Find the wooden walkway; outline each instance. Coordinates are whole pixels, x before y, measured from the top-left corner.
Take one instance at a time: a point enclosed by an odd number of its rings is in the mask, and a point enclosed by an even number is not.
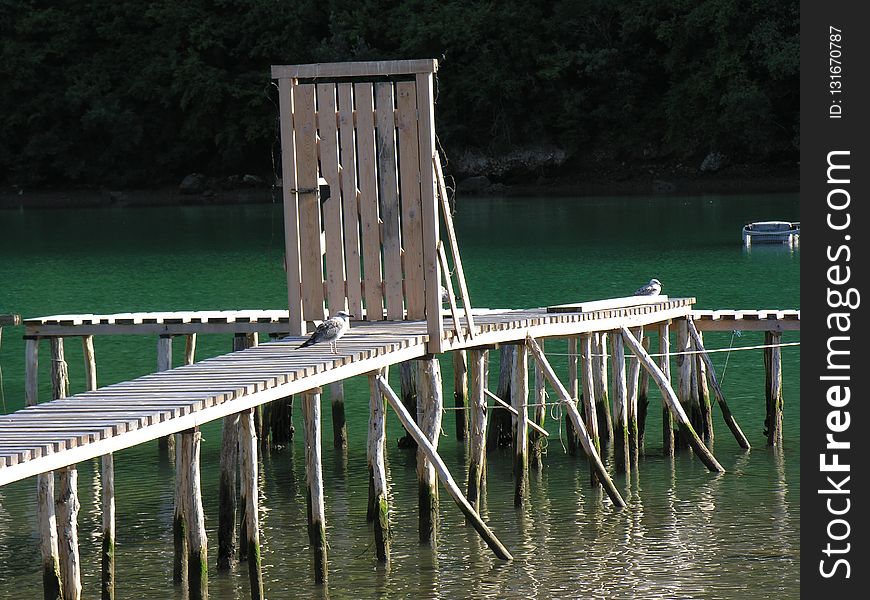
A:
[[[206,423],[255,406],[426,355],[428,338],[426,321],[358,322],[338,343],[339,355],[333,355],[327,344],[296,350],[304,337],[290,337],[240,351],[38,405],[0,417],[0,485],[97,457]],[[446,349],[453,350],[522,341],[529,335],[542,338],[649,325],[688,316],[695,298],[661,299],[639,299],[642,304],[616,308],[603,308],[578,312],[550,312],[545,308],[481,313],[475,319],[475,336],[471,337],[463,319],[461,335],[450,334],[445,341]],[[175,322],[165,313],[152,313],[148,318],[134,315],[50,317],[25,321],[28,335],[55,336],[129,332],[134,323],[138,330],[154,328],[154,333],[183,333],[192,323]],[[217,331],[238,331],[238,326],[255,328],[280,327],[281,323],[238,320],[230,324],[217,313],[209,313],[215,322],[199,320]]]

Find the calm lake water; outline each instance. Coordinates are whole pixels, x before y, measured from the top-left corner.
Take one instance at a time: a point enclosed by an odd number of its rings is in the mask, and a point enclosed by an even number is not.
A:
[[[516,558],[507,564],[497,560],[464,521],[449,496],[441,491],[442,528],[436,547],[421,546],[417,539],[414,456],[395,445],[403,431],[394,417],[387,424],[393,560],[388,571],[376,566],[371,528],[366,524],[367,480],[365,449],[368,404],[366,380],[350,380],[346,386],[349,439],[347,454],[333,450],[328,397],[324,395],[324,471],[330,571],[326,587],[314,586],[305,524],[304,451],[298,435],[293,447],[262,456],[261,501],[264,577],[268,598],[767,598],[799,598],[799,464],[800,348],[783,348],[785,412],[784,450],[765,448],[763,355],[757,350],[712,355],[733,412],[754,448],[742,452],[715,410],[715,454],[728,472],[713,476],[691,455],[662,459],[658,393],[652,390],[651,417],[639,476],[615,478],[630,507],[617,512],[589,487],[587,461],[566,454],[558,421],[548,420],[550,435],[543,471],[531,474],[529,500],[522,509],[514,509],[510,452],[490,452],[485,519]],[[740,228],[749,220],[800,220],[797,194],[744,196],[565,198],[462,198],[457,209],[457,227],[473,305],[481,307],[528,307],[626,295],[655,276],[670,296],[695,296],[699,308],[799,308],[799,250],[741,247]],[[208,309],[279,308],[286,305],[281,258],[284,243],[278,205],[0,212],[0,311],[32,316],[53,314]],[[180,599],[184,592],[171,584],[173,472],[152,443],[116,453],[117,598]],[[35,518],[35,478],[0,487],[0,598],[41,598],[41,578]],[[220,425],[203,427],[202,480],[210,549],[210,598],[218,600],[244,598],[248,593],[246,567],[224,576],[215,572]],[[153,338],[120,336],[95,339],[100,386],[152,372],[156,366],[156,344]],[[80,465],[80,534],[85,598],[98,597],[100,532],[98,467],[95,461]],[[5,328],[0,353],[4,413],[23,407],[23,328]],[[466,450],[455,438],[454,413],[447,411],[439,447],[455,478],[464,487]],[[721,333],[704,337],[709,349],[762,344],[762,335]],[[231,336],[199,336],[198,359],[230,351]],[[66,343],[73,393],[84,389],[80,344]],[[549,342],[546,349],[558,371],[565,372],[565,343]],[[41,397],[49,396],[47,346],[42,345]],[[450,359],[442,362],[448,405],[453,392]],[[176,365],[183,354],[183,339],[175,345]],[[786,333],[784,342],[800,341],[799,333]],[[293,414],[298,431],[302,416]]]

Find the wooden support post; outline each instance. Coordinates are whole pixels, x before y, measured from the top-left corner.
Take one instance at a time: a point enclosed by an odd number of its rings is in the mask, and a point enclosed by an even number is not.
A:
[[[700,336],[695,337],[699,332],[692,321],[689,321],[688,326],[689,333],[697,347],[701,351],[699,355],[706,365],[706,373],[718,404],[722,412],[724,420],[742,449],[750,449],[750,444],[730,410],[725,398],[717,377],[711,360],[708,354],[704,349],[703,342]]]
[[[605,444],[609,443],[613,436],[613,429],[611,411],[608,389],[608,335],[605,331],[593,334],[594,347],[593,352],[593,378],[595,386],[595,396],[596,414],[598,421],[598,431],[601,441]]]
[[[333,444],[336,449],[347,450],[347,428],[345,411],[344,384],[341,380],[329,384],[333,430]]]
[[[670,372],[670,345],[669,322],[662,322],[659,327],[659,338],[660,368],[669,388],[671,379]],[[668,408],[666,399],[662,396],[662,420],[663,454],[666,456],[673,456],[675,447],[675,439],[672,419],[670,410]]]
[[[482,520],[477,512],[463,495],[459,487],[453,479],[443,461],[430,441],[428,435],[418,427],[413,418],[404,407],[385,379],[378,377],[378,383],[382,392],[406,429],[414,438],[419,448],[426,456],[428,460],[434,467],[442,483],[468,520],[498,558],[510,561],[513,557]]]
[[[505,410],[496,407],[491,413],[487,434],[487,448],[491,449],[512,444],[512,415]],[[509,399],[511,395],[511,377],[516,359],[516,344],[507,344],[500,347],[499,378],[496,395],[503,399]]]
[[[217,566],[218,572],[229,571],[236,556],[237,539],[236,534],[236,500],[237,478],[236,474],[239,461],[239,413],[223,417],[222,424],[221,448],[219,461],[218,516],[218,545]]]
[[[457,441],[466,441],[468,432],[467,415],[468,375],[467,355],[465,349],[452,352],[454,375],[454,403],[456,419],[456,437]]]
[[[25,340],[25,407],[32,406],[38,404],[38,363],[39,341],[39,337],[27,337]]]
[[[677,349],[677,363],[678,373],[677,396],[693,428],[697,429],[700,424],[700,407],[697,401],[697,386],[693,384],[693,371],[694,357],[690,354],[691,346],[687,330],[687,319],[680,319],[676,321],[677,329],[676,341]],[[677,450],[689,448],[688,441],[681,436],[679,432],[675,432],[675,446]]]
[[[59,600],[63,598],[61,585],[57,527],[54,496],[54,472],[50,472],[37,475],[37,522],[38,522],[42,563],[43,592],[45,600]]]
[[[172,369],[172,339],[171,335],[159,335],[157,345],[157,371],[160,372]],[[168,452],[174,445],[174,436],[168,435],[158,438],[158,449],[162,452]]]
[[[192,365],[195,361],[195,355],[197,339],[197,333],[192,333],[185,336],[185,350],[184,365]]]
[[[568,374],[567,389],[576,406],[579,402],[580,396],[580,385],[578,363],[578,336],[572,336],[568,338]],[[576,455],[579,441],[578,435],[573,425],[570,414],[566,412],[565,417],[567,445],[568,454],[572,456]]]
[[[583,391],[583,404],[585,415],[586,429],[596,454],[600,457],[601,447],[599,438],[598,423],[596,412],[595,392],[592,355],[593,347],[592,334],[584,334],[580,340],[580,351]],[[591,464],[591,480],[593,485],[599,482],[595,464]],[[575,429],[580,434],[579,428],[575,425]]]
[[[640,369],[637,400],[638,448],[641,454],[644,448],[646,421],[648,413],[649,399],[649,375],[646,370]],[[650,336],[645,336],[643,340],[642,339],[644,348],[649,354],[650,350]]]
[[[186,514],[184,507],[186,491],[186,477],[181,454],[181,433],[175,435],[174,447],[179,451],[175,451],[175,489],[173,523],[173,582],[180,585],[187,577],[187,569]]]
[[[443,404],[441,372],[438,359],[434,357],[420,359],[418,363],[418,376],[417,380],[418,408],[417,420],[431,447],[437,448],[441,427]],[[437,539],[438,519],[438,493],[436,473],[425,449],[419,447],[418,439],[417,465],[419,512],[419,542],[435,545]]]
[[[629,451],[631,458],[630,464],[636,465],[639,453],[638,414],[638,403],[640,376],[641,369],[640,364],[636,357],[632,357],[629,362],[629,366],[627,374],[627,423],[628,443]],[[633,335],[642,342],[647,341],[643,334],[643,328],[639,327],[632,330]],[[620,337],[618,334],[614,337]]]
[[[399,368],[401,401],[411,415],[416,415],[418,410],[417,405],[417,360],[411,360],[400,363]],[[398,440],[398,448],[416,448],[416,443],[410,433],[407,433]]]
[[[624,345],[621,335],[613,335],[613,373],[614,395],[614,435],[613,439],[614,447],[615,464],[617,473],[624,473],[630,471],[630,457],[629,442],[626,373]]]
[[[63,338],[55,337],[50,338],[51,360],[52,399],[67,398],[69,390],[68,368],[65,360]]]
[[[268,441],[269,447],[282,448],[288,446],[292,440],[295,432],[292,421],[293,396],[289,396],[270,403],[269,420],[269,426],[270,434],[267,440],[262,440],[261,445]]]
[[[535,360],[534,365],[534,382],[533,403],[534,407],[532,423],[538,427],[543,428],[545,423],[546,411],[546,400],[545,377],[541,367]],[[542,459],[545,441],[545,436],[534,427],[530,433],[530,466],[540,472],[543,468]],[[543,351],[544,348],[544,339],[539,342]]]
[[[689,444],[708,469],[712,471],[725,472],[723,468],[698,436],[664,374],[649,355],[645,352],[641,344],[626,327],[622,327],[621,332],[625,342],[640,360],[642,364],[656,382],[659,388],[680,428],[681,437],[688,440]]]
[[[526,341],[529,349],[543,370],[545,376],[555,390],[561,401],[567,409],[578,433],[580,442],[586,453],[597,479],[602,485],[615,506],[622,508],[626,506],[625,502],[614,485],[602,462],[598,451],[584,424],[581,416],[568,392],[556,375],[553,369],[536,340],[529,335]],[[590,336],[584,336],[587,340]]]
[[[375,549],[378,562],[389,563],[390,551],[390,536],[388,494],[385,461],[385,450],[386,438],[385,427],[386,423],[385,400],[377,382],[377,376],[384,376],[382,371],[369,374],[370,393],[369,406],[369,424],[367,446],[369,477],[370,501],[369,520],[374,524]]]
[[[511,403],[517,413],[514,419],[515,426],[514,433],[514,465],[515,485],[514,506],[521,506],[524,501],[528,484],[528,457],[529,435],[528,400],[529,387],[528,380],[528,350],[525,344],[518,344],[516,348],[516,356],[511,381]]]
[[[102,515],[102,527],[103,533],[101,559],[101,600],[114,600],[115,596],[114,590],[115,574],[115,509],[114,476],[113,454],[109,453],[101,457]]]
[[[781,352],[782,336],[781,332],[765,331],[765,344],[772,347],[764,349],[764,355],[766,389],[765,393],[766,403],[765,434],[767,438],[767,445],[773,447],[781,447],[783,442],[783,408],[782,377],[782,365]]]
[[[87,391],[92,391],[97,389],[97,383],[96,364],[93,337],[92,335],[82,336],[83,354],[85,373],[85,383]]]
[[[207,541],[201,491],[199,460],[200,456],[201,434],[197,427],[180,433],[180,448],[176,449],[180,457],[180,465],[182,484],[182,506],[184,514],[187,571],[188,593],[191,600],[208,599],[208,576]]]
[[[80,508],[77,489],[77,469],[75,464],[58,470],[58,490],[55,509],[57,523],[61,581],[64,600],[80,600],[82,591],[77,528],[77,519]]]
[[[246,503],[244,512],[246,520],[247,560],[252,600],[260,600],[264,598],[262,569],[259,534],[258,513],[259,509],[258,488],[258,443],[254,421],[255,410],[251,408],[239,413],[239,458],[241,487],[246,491],[244,495]]]
[[[470,407],[470,449],[467,497],[469,502],[475,511],[480,511],[480,501],[486,481],[486,398],[484,390],[487,386],[488,364],[488,351],[472,348],[469,352],[470,389],[469,403]]]
[[[698,353],[692,356],[695,375],[693,378],[697,387],[696,394],[698,398],[700,410],[701,432],[702,439],[709,445],[713,443],[714,439],[714,434],[712,412],[712,408],[709,389],[707,383],[707,370],[706,365],[702,357],[703,341],[703,337],[701,332],[697,332],[697,337],[690,335],[690,346]],[[687,324],[692,325],[691,320],[687,320]]]
[[[325,528],[325,505],[321,453],[321,388],[314,388],[303,393],[302,410],[304,423],[307,494],[308,531],[313,557],[314,581],[319,584],[325,583],[327,579],[327,548]]]

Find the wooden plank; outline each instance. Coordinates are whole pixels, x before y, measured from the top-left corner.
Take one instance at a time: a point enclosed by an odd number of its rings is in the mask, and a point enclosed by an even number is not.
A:
[[[301,269],[303,316],[305,320],[324,319],[323,269],[323,250],[321,236],[321,209],[319,199],[317,155],[317,140],[315,106],[315,85],[296,85],[294,97],[294,122],[297,166],[296,173],[297,194],[299,210],[299,234]]]
[[[299,198],[297,193],[296,160],[296,139],[293,121],[294,87],[288,79],[281,79],[279,83],[279,105],[282,159],[282,189],[285,237],[285,266],[287,278],[289,317],[288,329],[291,334],[300,334],[304,332],[304,320],[302,314],[302,302],[299,218]]]
[[[550,306],[546,309],[548,313],[587,312],[639,306],[651,304],[656,304],[669,301],[668,296],[664,295],[657,296],[632,296],[588,301]]]
[[[360,257],[359,208],[356,169],[356,151],[354,122],[353,85],[349,83],[341,83],[337,85],[339,104],[338,115],[341,173],[341,188],[344,234],[344,249],[346,269],[346,289],[349,312],[361,319],[363,312],[362,297],[362,276]]]
[[[405,296],[407,311],[407,319],[425,319],[425,292],[423,274],[423,243],[419,148],[417,121],[417,106],[416,83],[408,81],[396,83],[397,122],[399,154],[399,172],[401,203],[403,260]]]
[[[375,84],[376,96],[377,149],[378,167],[380,211],[382,223],[382,234],[386,311],[386,320],[400,320],[404,317],[400,228],[400,209],[399,205],[394,104],[392,82],[380,82]]]
[[[326,280],[327,300],[330,316],[347,308],[346,304],[342,214],[341,183],[339,173],[339,146],[337,124],[336,88],[334,84],[317,84],[319,141],[321,173],[329,188],[329,197],[323,201],[323,208],[326,248]]]
[[[450,309],[454,324],[456,335],[461,339],[465,338],[462,334],[462,328],[451,280],[449,276],[449,270],[443,244],[438,244],[439,258],[439,262],[444,278],[445,288],[447,292]]]
[[[359,204],[361,220],[366,319],[370,321],[383,319],[383,303],[380,230],[378,208],[377,173],[377,159],[375,143],[373,86],[369,83],[359,83],[354,86],[356,102],[357,124],[357,143],[360,197]]]
[[[433,59],[417,59],[411,60],[373,61],[305,64],[297,65],[273,65],[271,69],[272,79],[297,78],[311,78],[315,79],[353,77],[375,77],[422,73],[433,73],[437,71],[438,62]]]

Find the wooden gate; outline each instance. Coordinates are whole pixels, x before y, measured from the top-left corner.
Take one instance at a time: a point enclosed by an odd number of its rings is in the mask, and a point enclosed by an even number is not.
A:
[[[364,320],[427,320],[431,352],[441,352],[444,330],[441,313],[443,284],[449,294],[456,330],[460,330],[450,274],[455,274],[468,321],[468,333],[473,335],[473,320],[435,145],[433,83],[436,60],[393,61],[272,66],[272,76],[279,86],[284,214],[288,294],[291,334],[304,335],[307,322],[318,321],[343,309]],[[440,215],[443,219],[454,264],[451,272],[440,237]]]

